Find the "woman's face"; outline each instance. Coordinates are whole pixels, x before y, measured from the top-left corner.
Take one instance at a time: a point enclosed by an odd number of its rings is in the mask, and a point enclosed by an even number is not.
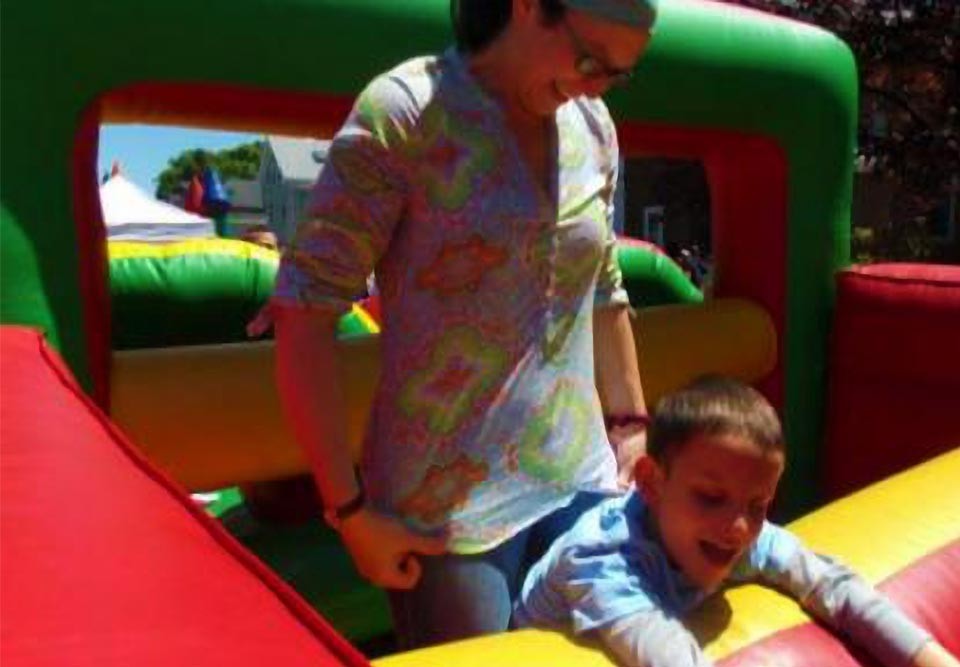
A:
[[[550,116],[568,99],[582,95],[590,97],[600,96],[631,71],[647,46],[650,36],[649,31],[595,18],[583,11],[567,10],[561,20],[548,25],[541,14],[537,0],[532,0],[526,20],[524,42],[529,45],[525,62],[515,70],[516,103],[525,111],[536,116]]]

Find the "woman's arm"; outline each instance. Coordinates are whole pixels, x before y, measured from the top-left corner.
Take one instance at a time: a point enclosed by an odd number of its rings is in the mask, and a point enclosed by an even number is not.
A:
[[[646,415],[646,406],[640,378],[635,341],[631,324],[631,311],[628,305],[611,304],[594,310],[594,358],[597,389],[605,415]],[[635,464],[646,450],[646,430],[642,425],[635,424],[615,428],[608,434],[615,448],[621,485],[626,486],[632,481]]]
[[[273,304],[276,333],[276,375],[283,406],[295,437],[308,457],[325,507],[339,507],[356,497],[360,488],[355,476],[342,417],[344,399],[340,387],[335,350],[336,315],[331,311]],[[388,588],[411,588],[419,579],[419,564],[411,554],[442,554],[445,550],[443,537],[427,537],[411,532],[399,522],[365,507],[344,520],[340,530],[341,536],[359,572],[373,583]]]
[[[275,303],[271,306],[276,334],[276,378],[285,413],[297,440],[308,456],[325,507],[338,507],[355,497],[360,490],[346,438],[342,392],[339,388],[339,378],[335,354],[335,331],[337,316],[333,310],[299,308]]]

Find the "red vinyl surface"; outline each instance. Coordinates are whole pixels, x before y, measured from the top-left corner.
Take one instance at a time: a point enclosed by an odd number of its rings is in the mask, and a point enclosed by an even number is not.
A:
[[[827,499],[832,499],[910,467],[960,445],[960,419],[957,415],[960,393],[960,267],[906,264],[881,264],[854,268],[837,274],[838,293],[829,370],[829,387],[823,477]]]
[[[64,366],[32,329],[4,326],[0,332],[2,475],[0,486],[0,577],[0,664],[14,666],[203,665],[364,666],[368,662],[294,593],[192,504],[186,495],[144,461],[76,385]]]

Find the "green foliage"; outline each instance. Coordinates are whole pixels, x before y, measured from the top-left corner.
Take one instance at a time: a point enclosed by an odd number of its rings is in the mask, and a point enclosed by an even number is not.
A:
[[[157,177],[157,187],[155,195],[158,199],[169,200],[172,195],[184,192],[194,174],[200,174],[204,167],[209,165],[216,169],[223,180],[236,179],[254,179],[259,171],[262,142],[256,141],[227,149],[212,152],[201,149],[191,149],[183,152],[168,161],[168,165]]]
[[[960,90],[960,42],[957,27],[960,23],[960,3],[953,0],[723,0],[816,24],[836,33],[848,43],[856,57],[861,81],[861,106],[857,171],[883,176],[894,187],[887,218],[868,239],[854,235],[853,256],[879,259],[924,261],[949,260],[949,248],[939,248],[932,232],[938,210],[955,194],[957,175],[960,171],[960,135],[958,131]]]
[[[893,225],[886,225],[878,227],[853,226],[852,243],[852,259],[854,263],[862,264],[883,261],[939,262],[949,261],[943,254],[943,250],[935,243],[924,218],[916,218]]]

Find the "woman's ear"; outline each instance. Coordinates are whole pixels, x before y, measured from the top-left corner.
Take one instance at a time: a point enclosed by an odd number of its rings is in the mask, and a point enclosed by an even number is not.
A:
[[[654,505],[659,501],[661,485],[664,477],[663,472],[659,464],[648,454],[644,454],[638,461],[635,468],[635,478],[638,490],[648,505]]]

